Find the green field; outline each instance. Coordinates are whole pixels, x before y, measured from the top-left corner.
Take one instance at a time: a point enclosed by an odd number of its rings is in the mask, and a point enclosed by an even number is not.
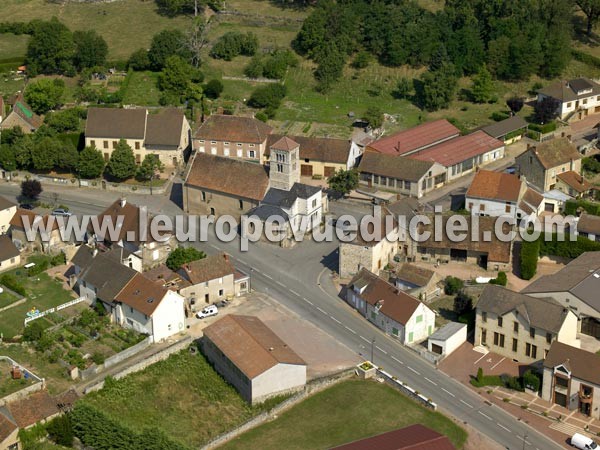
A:
[[[461,448],[466,440],[468,434],[448,418],[438,413],[425,409],[387,385],[366,381],[353,380],[340,383],[324,391],[314,395],[281,415],[277,419],[251,430],[221,448],[226,449],[317,449],[328,448],[417,423],[420,423],[447,436],[457,448]]]
[[[146,71],[148,72],[132,72],[123,100],[123,104],[134,105],[155,106],[159,105],[160,92],[157,86],[158,73]]]

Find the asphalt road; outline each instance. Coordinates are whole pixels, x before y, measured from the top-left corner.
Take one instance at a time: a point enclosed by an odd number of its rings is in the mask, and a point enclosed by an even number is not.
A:
[[[369,323],[337,296],[327,269],[335,269],[337,264],[337,243],[303,243],[292,250],[279,248],[265,243],[251,244],[249,252],[241,252],[237,240],[230,243],[218,242],[213,233],[209,233],[211,243],[199,243],[193,244],[208,253],[224,250],[229,253],[239,268],[251,275],[253,288],[266,293],[314,324],[354,351],[370,360],[372,340],[374,362],[438,404],[440,409],[469,424],[498,443],[512,450],[531,449],[542,450],[563,448],[499,408],[486,402],[469,388],[450,378]],[[103,196],[97,192],[78,190],[71,192],[61,190],[61,202],[67,204],[75,214],[96,214],[114,200],[113,196]],[[331,203],[332,212],[337,215],[356,212],[352,206]],[[0,194],[14,199],[18,192],[17,185],[0,185]],[[175,213],[179,208],[173,205],[165,213]],[[43,194],[42,199],[52,200],[51,194]]]

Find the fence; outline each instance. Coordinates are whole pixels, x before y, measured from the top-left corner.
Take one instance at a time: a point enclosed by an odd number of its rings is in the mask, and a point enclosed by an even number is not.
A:
[[[44,311],[39,313],[34,316],[25,318],[24,323],[25,327],[29,323],[35,320],[47,315],[74,305],[87,300],[88,299],[84,296],[78,298],[65,303],[53,308]]]
[[[420,403],[424,406],[433,410],[437,410],[437,404],[432,401],[426,397],[419,393],[408,385],[397,379],[390,374],[381,369],[382,368],[377,367],[377,373],[382,376],[387,384],[398,390],[413,399]]]

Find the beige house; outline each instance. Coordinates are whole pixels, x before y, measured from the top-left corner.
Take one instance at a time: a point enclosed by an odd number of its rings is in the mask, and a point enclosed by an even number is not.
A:
[[[34,133],[43,123],[43,118],[34,113],[30,106],[25,101],[21,93],[15,100],[11,111],[4,119],[0,121],[0,131],[18,127],[26,134]],[[4,111],[0,115],[2,116]]]
[[[534,298],[494,285],[487,285],[484,289],[477,304],[476,312],[475,345],[486,346],[492,351],[505,357],[526,365],[539,364],[545,359],[552,343],[556,341],[576,347],[580,347],[580,342],[577,338],[577,316],[552,298]]]
[[[560,342],[554,342],[551,347],[543,364],[542,399],[561,406],[571,411],[576,411],[591,418],[600,419],[600,411],[598,405],[600,405],[600,356]]]
[[[581,175],[581,155],[567,137],[562,137],[548,141],[537,146],[528,146],[527,150],[523,153],[515,158],[516,163],[519,175],[525,176],[529,182],[545,192],[550,191],[556,188],[559,181],[559,175],[571,171]]]
[[[176,167],[183,164],[185,154],[190,147],[191,139],[191,128],[182,110],[174,108],[164,109],[157,113],[150,113],[148,109],[89,108],[87,117],[85,133],[85,145],[94,147],[101,151],[106,162],[122,138],[133,149],[137,164],[141,163],[146,155],[151,154],[157,155],[162,163],[167,167]]]
[[[203,308],[202,304],[209,304],[220,300],[233,298],[249,292],[249,277],[236,269],[230,260],[228,255],[223,252],[186,264],[177,271],[178,275],[190,284],[180,289],[179,293],[187,298],[192,310]]]
[[[10,226],[10,222],[17,210],[17,205],[12,202],[8,200],[4,197],[0,196],[0,234],[8,232]]]
[[[569,171],[558,173],[556,181],[556,189],[572,197],[577,198],[590,197],[596,188],[592,183],[587,180],[579,173],[570,169]]]
[[[270,126],[256,119],[249,117],[216,114],[208,117],[196,130],[193,138],[194,142],[193,147],[197,152],[258,162],[263,165],[266,161],[265,154],[268,135],[273,131]]]
[[[307,364],[297,354],[257,317],[229,314],[205,328],[202,340],[202,351],[220,374],[237,389],[242,397],[251,404],[260,403],[273,396],[295,392],[304,388],[307,377]]]
[[[21,262],[20,252],[15,245],[8,235],[0,235],[0,272],[2,272],[19,266]]]
[[[19,429],[17,425],[11,420],[7,418],[4,414],[0,414],[0,450],[18,450],[22,449],[22,447],[18,435]]]

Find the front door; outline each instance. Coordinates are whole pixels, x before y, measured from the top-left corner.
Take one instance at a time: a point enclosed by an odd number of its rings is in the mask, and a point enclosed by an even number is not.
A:
[[[304,176],[312,176],[313,172],[313,169],[312,165],[308,164],[302,164],[301,167],[301,175]]]
[[[335,167],[327,166],[325,166],[324,169],[324,176],[328,178],[334,175],[335,173]]]

